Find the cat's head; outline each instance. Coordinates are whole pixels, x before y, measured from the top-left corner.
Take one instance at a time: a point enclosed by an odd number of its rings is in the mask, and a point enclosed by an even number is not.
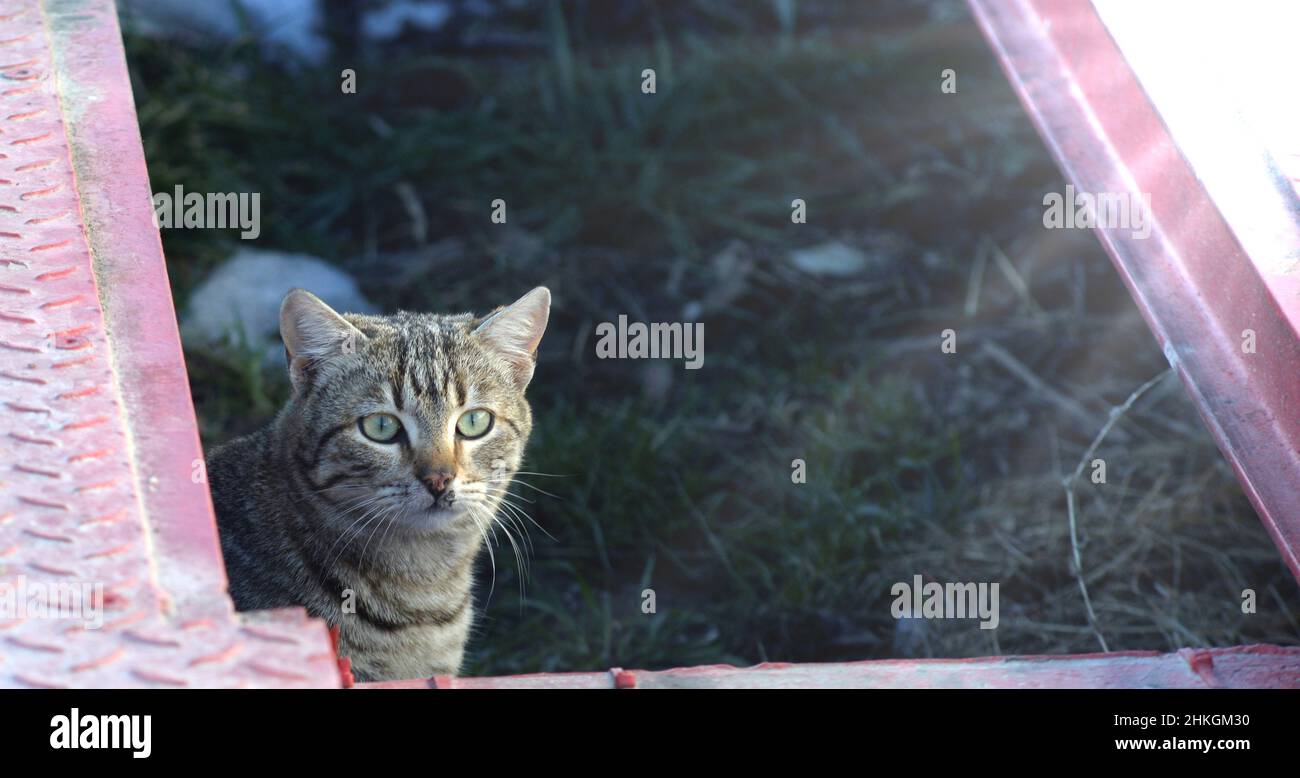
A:
[[[309,292],[294,289],[282,301],[280,324],[294,394],[278,421],[295,473],[334,530],[366,534],[377,529],[417,532],[488,528],[514,473],[519,468],[531,427],[531,412],[524,394],[533,374],[537,348],[549,318],[550,292],[539,286],[512,304],[484,316],[399,313],[389,316],[339,314]]]

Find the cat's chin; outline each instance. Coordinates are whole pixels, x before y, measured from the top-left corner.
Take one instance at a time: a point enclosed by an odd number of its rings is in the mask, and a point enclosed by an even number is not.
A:
[[[434,533],[472,528],[473,522],[466,508],[454,504],[449,506],[426,504],[407,512],[403,524],[410,530],[416,533]]]

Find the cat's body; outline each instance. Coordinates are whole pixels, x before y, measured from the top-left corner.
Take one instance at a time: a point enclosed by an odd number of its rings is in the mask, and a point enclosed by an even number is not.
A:
[[[339,316],[310,294],[294,291],[284,302],[281,327],[290,363],[294,395],[269,426],[212,451],[208,468],[232,598],[240,611],[299,605],[340,628],[340,654],[351,658],[354,675],[363,681],[457,673],[473,618],[473,568],[511,478],[519,466],[531,427],[531,412],[523,396],[549,310],[549,292],[539,289],[488,317],[399,314],[393,317]]]

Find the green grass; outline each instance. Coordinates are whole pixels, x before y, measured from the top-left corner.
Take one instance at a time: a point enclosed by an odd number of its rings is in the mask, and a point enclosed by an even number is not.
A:
[[[753,418],[767,428],[741,433],[714,424],[723,411],[774,387],[750,376],[707,398],[687,391],[667,414],[631,402],[601,409],[598,419],[565,406],[548,408],[540,417],[531,459],[564,478],[524,478],[562,497],[559,501],[517,489],[538,501],[531,511],[556,539],[534,538],[541,546],[525,599],[513,596],[518,583],[498,558],[498,583],[481,642],[487,649],[477,660],[484,671],[524,672],[537,663],[535,651],[522,649],[521,642],[548,623],[578,644],[565,645],[546,655],[546,670],[637,663],[656,666],[828,654],[824,643],[836,630],[827,618],[859,598],[866,551],[884,541],[895,541],[920,517],[951,526],[959,517],[966,489],[953,477],[960,454],[957,444],[924,418],[904,381],[890,378],[874,385],[862,373],[821,386],[782,387],[795,396],[824,397],[826,406],[776,408],[800,433],[791,439],[777,421]],[[793,484],[791,460],[807,457],[808,483]],[[642,590],[655,589],[657,614],[640,612]],[[559,604],[543,593],[559,593]]]
[[[487,234],[489,202],[500,196],[510,204],[510,224],[540,236],[548,246],[634,247],[639,257],[673,252],[698,263],[712,253],[720,240],[738,238],[775,245],[791,242],[790,201],[797,196],[813,204],[815,230],[909,210],[935,193],[925,176],[961,176],[985,192],[1002,191],[1019,171],[1005,156],[979,153],[992,144],[1009,153],[1029,137],[1022,122],[1009,137],[996,122],[959,127],[961,159],[881,159],[921,151],[925,140],[904,125],[928,114],[952,112],[919,76],[939,65],[860,36],[840,42],[818,35],[772,51],[767,40],[656,41],[643,49],[620,51],[596,65],[568,48],[557,18],[552,56],[538,62],[483,65],[427,57],[359,66],[360,94],[343,95],[334,69],[298,72],[265,63],[249,41],[215,53],[129,38],[141,124],[155,190],[261,191],[265,225],[261,244],[296,248],[342,262],[370,250],[410,249],[409,215],[393,187],[414,182],[431,237]],[[209,234],[175,231],[167,234],[170,253],[185,257],[176,274],[177,290],[185,293],[223,252]],[[405,79],[458,78],[466,93],[455,106],[434,110],[412,101],[397,88]],[[657,95],[641,95],[639,72],[647,64],[661,71]],[[948,60],[964,61],[976,56],[978,41],[968,37]],[[984,61],[969,72],[969,85],[996,77]],[[951,95],[968,109],[980,102]]]

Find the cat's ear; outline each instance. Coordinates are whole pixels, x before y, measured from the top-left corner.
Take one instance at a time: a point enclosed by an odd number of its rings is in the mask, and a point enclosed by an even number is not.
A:
[[[512,304],[487,316],[476,328],[475,333],[512,364],[519,389],[526,388],[533,374],[537,349],[548,322],[551,299],[550,291],[545,287],[536,287]]]
[[[310,292],[296,288],[289,291],[282,303],[280,311],[280,333],[286,349],[286,357],[291,381],[296,393],[305,388],[314,367],[332,357],[352,351],[365,336],[330,307]]]

